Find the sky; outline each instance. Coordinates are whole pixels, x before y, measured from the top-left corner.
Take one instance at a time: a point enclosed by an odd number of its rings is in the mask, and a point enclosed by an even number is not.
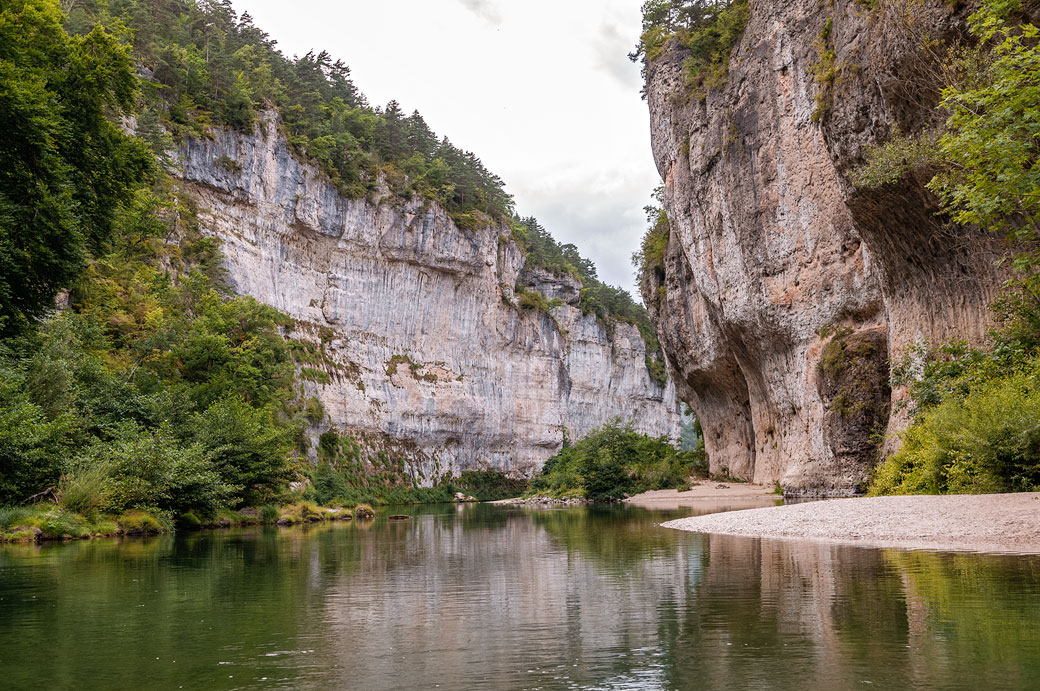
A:
[[[474,154],[505,181],[521,216],[534,215],[560,242],[572,242],[597,265],[601,280],[630,289],[638,299],[630,258],[638,246],[647,222],[643,210],[659,180],[650,150],[648,110],[641,98],[639,66],[626,58],[640,36],[640,0],[233,0],[236,12],[250,12],[256,25],[268,33],[288,56],[324,49],[350,66],[353,80],[374,107],[396,99],[407,113],[417,109],[435,132]]]

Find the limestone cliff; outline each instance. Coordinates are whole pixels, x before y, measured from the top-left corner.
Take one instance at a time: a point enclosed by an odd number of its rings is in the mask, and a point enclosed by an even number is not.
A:
[[[580,283],[524,266],[524,255],[504,227],[460,230],[443,210],[420,199],[404,200],[384,192],[375,199],[345,199],[324,176],[292,155],[272,113],[265,114],[252,136],[217,130],[210,139],[186,141],[179,154],[180,184],[198,201],[203,230],[221,239],[231,287],[289,314],[295,321],[292,336],[316,344],[312,365],[302,371],[309,394],[319,397],[331,425],[341,432],[392,446],[414,475],[427,480],[446,472],[481,466],[529,473],[560,448],[565,433],[574,440],[614,416],[633,420],[640,431],[677,438],[680,424],[674,387],[654,384],[644,363],[645,347],[636,327],[619,323],[609,336],[601,322],[577,309]],[[513,291],[519,283],[564,302],[549,313],[519,309]]]
[[[770,2],[751,0],[749,24],[731,54],[727,82],[701,99],[689,96],[683,80],[684,49],[674,41],[647,68],[647,93],[651,114],[653,151],[664,185],[670,235],[663,269],[644,279],[644,290],[682,396],[701,419],[712,468],[760,482],[778,481],[791,494],[844,495],[862,489],[887,428],[889,441],[905,422],[892,404],[906,393],[889,389],[889,362],[903,356],[914,341],[940,342],[951,337],[979,339],[989,326],[987,309],[1004,278],[994,264],[1001,247],[974,231],[945,224],[924,185],[929,175],[914,174],[876,191],[859,191],[849,183],[850,172],[863,162],[867,146],[885,140],[893,131],[915,132],[935,116],[937,93],[920,52],[923,36],[948,44],[963,37],[965,10],[941,1],[877,3],[873,11],[855,0]]]

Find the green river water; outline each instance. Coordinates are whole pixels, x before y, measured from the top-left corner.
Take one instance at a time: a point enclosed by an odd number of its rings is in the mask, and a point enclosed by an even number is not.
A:
[[[373,522],[199,533],[163,537],[0,548],[0,689],[463,689],[1040,689],[1040,557],[918,552],[700,535],[660,528],[658,522],[692,513],[692,509],[574,508],[545,510],[485,505],[412,507],[412,520],[390,523],[382,513]]]

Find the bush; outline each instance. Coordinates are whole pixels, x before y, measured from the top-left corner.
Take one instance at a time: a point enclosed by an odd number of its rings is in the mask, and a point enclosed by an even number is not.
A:
[[[530,480],[532,491],[559,496],[583,496],[591,500],[607,501],[620,499],[627,495],[649,490],[673,488],[686,486],[690,475],[706,473],[703,455],[693,451],[678,451],[665,437],[653,438],[635,432],[630,423],[624,424],[616,419],[593,431],[575,445],[566,447],[546,462],[540,473]]]
[[[101,510],[114,513],[140,508],[156,511],[167,511],[176,516],[193,510],[209,516],[227,504],[232,488],[225,484],[199,445],[186,446],[177,442],[166,427],[151,431],[128,422],[117,429],[115,438],[108,441],[99,440],[89,447],[74,463],[68,484],[103,489],[102,498],[96,503]],[[98,475],[105,475],[104,483],[98,482]]]
[[[158,516],[139,510],[132,510],[123,513],[116,522],[120,531],[128,535],[147,535],[163,533],[172,529],[172,523],[167,518]]]
[[[642,59],[644,78],[647,64],[658,58],[669,39],[674,37],[690,52],[684,63],[686,84],[690,92],[702,96],[707,89],[717,88],[724,84],[728,72],[729,58],[733,48],[742,36],[750,15],[749,3],[745,0],[648,0],[642,5],[643,21],[640,42],[629,56],[634,62]]]
[[[918,421],[903,434],[903,447],[876,469],[871,494],[946,493],[978,493],[1040,490],[1040,360],[1033,360],[1017,372],[976,383],[965,396],[948,396],[940,403],[924,411]]]
[[[227,397],[218,401],[197,417],[192,428],[193,438],[203,449],[210,464],[219,474],[223,483],[233,488],[239,502],[245,506],[259,506],[274,499],[278,488],[289,480],[294,473],[287,457],[291,446],[287,430],[275,426],[270,411],[253,407],[236,397]]]
[[[501,471],[493,469],[473,470],[462,471],[456,482],[458,490],[481,501],[492,501],[521,496],[528,488],[528,482],[527,478],[512,477]]]

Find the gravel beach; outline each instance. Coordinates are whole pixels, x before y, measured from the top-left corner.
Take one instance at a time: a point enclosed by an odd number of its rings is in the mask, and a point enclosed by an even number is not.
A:
[[[860,544],[865,546],[921,549],[1040,554],[1040,493],[922,496],[896,496],[826,500],[684,518],[662,523],[666,527],[699,532],[752,537],[811,540]]]

